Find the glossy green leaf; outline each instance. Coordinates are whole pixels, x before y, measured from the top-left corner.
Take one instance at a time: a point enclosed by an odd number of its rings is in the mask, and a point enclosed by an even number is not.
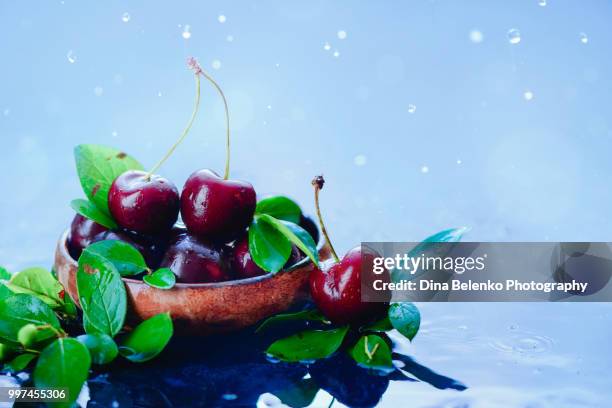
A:
[[[296,382],[283,389],[274,392],[274,395],[281,400],[284,405],[294,408],[304,408],[309,406],[312,404],[317,393],[320,389],[316,382],[313,378],[301,378]]]
[[[119,150],[109,147],[97,145],[78,145],[74,150],[75,160],[78,174],[82,188],[89,200],[103,213],[110,215],[108,204],[108,195],[111,185],[116,178],[127,170],[143,170],[142,165],[125,153]]]
[[[417,307],[412,302],[397,302],[391,304],[388,314],[389,315],[389,319],[393,327],[410,340],[412,340],[416,335],[420,326],[420,313]]]
[[[321,314],[321,312],[315,309],[310,309],[292,313],[277,314],[268,318],[256,329],[256,333],[267,329],[272,326],[286,322],[293,321],[314,321],[325,322],[326,318]]]
[[[53,308],[61,306],[64,302],[63,298],[65,293],[63,286],[53,277],[51,273],[43,268],[34,267],[23,270],[13,275],[9,281],[4,285],[14,293],[19,293],[28,294],[37,297]]]
[[[94,333],[77,336],[77,340],[86,346],[89,351],[91,358],[93,364],[101,365],[110,363],[118,356],[118,347],[112,338],[106,334],[98,333]]]
[[[392,362],[391,351],[384,339],[377,335],[365,335],[360,338],[354,346],[350,349],[349,353],[354,360],[360,365],[368,368],[381,369],[388,369],[393,367]]]
[[[4,283],[9,280],[10,280],[11,276],[11,275],[5,268],[1,267],[0,268],[0,301],[12,295],[12,292],[6,287]]]
[[[132,362],[145,362],[157,356],[166,346],[173,334],[173,327],[172,320],[169,313],[161,313],[146,320],[138,325],[121,343],[119,349],[120,354]]]
[[[288,221],[297,224],[299,224],[301,218],[302,212],[298,204],[292,200],[284,196],[274,196],[263,199],[257,203],[255,214],[266,214],[280,220]]]
[[[249,243],[249,250],[252,260],[261,268],[268,272],[276,273],[281,270],[286,263],[291,253],[291,243],[277,230],[267,223],[260,221],[256,216],[250,225],[248,233]]]
[[[0,338],[4,339],[12,343],[17,343],[19,330],[24,326],[28,324],[43,325],[50,325],[56,329],[60,329],[60,324],[54,312],[48,305],[38,298],[27,294],[15,294],[1,301],[0,302]]]
[[[81,215],[109,229],[117,229],[118,225],[112,217],[99,209],[96,205],[89,201],[85,199],[73,199],[70,204],[71,208]]]
[[[279,232],[288,240],[295,245],[310,258],[313,263],[318,266],[318,254],[315,243],[311,235],[305,230],[296,224],[290,222],[279,220],[266,214],[262,214],[255,217],[260,221],[269,225]]]
[[[63,407],[71,407],[73,403],[78,397],[82,387],[88,376],[91,363],[90,353],[85,345],[73,338],[61,338],[56,340],[44,349],[40,355],[33,374],[34,383],[37,388],[68,388],[68,393],[69,401],[60,403],[55,403],[54,406]]]
[[[4,365],[3,370],[4,371],[12,373],[18,373],[25,370],[38,355],[31,353],[25,353],[17,356],[10,361]]]
[[[131,276],[136,275],[148,269],[143,256],[135,247],[125,242],[117,240],[105,240],[89,245],[86,250],[91,254],[95,254],[105,259],[114,265],[121,276]]]
[[[10,345],[2,343],[0,343],[0,362],[3,362],[9,359],[17,351],[17,347],[15,346]]]
[[[84,327],[88,333],[99,332],[113,337],[120,331],[124,324],[127,307],[127,301],[126,290],[120,275],[115,265],[98,253],[95,248],[91,249],[95,244],[85,249],[79,259],[77,275],[77,284],[79,300],[84,314]]]
[[[384,332],[392,330],[393,328],[388,316],[387,316],[382,319],[369,325],[363,326],[360,331],[367,331]]]
[[[8,280],[11,278],[11,274],[8,270],[3,267],[0,266],[0,280]]]
[[[57,338],[60,330],[53,329],[48,326],[50,325],[42,325],[28,324],[20,328],[17,338],[20,344],[25,348],[37,348],[36,346],[53,338]]]
[[[160,289],[170,289],[175,286],[176,281],[176,277],[170,268],[160,268],[151,275],[147,275],[143,277],[143,281],[150,286]]]
[[[348,330],[348,326],[344,327],[325,331],[321,330],[312,330],[304,331],[288,337],[278,340],[271,344],[267,350],[268,355],[283,361],[291,362],[308,361],[324,358],[329,356],[335,352],[340,346]]]

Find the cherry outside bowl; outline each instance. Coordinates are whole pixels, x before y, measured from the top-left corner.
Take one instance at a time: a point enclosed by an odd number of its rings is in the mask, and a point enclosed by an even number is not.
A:
[[[175,330],[178,334],[203,335],[235,331],[254,324],[267,317],[285,311],[292,306],[304,302],[309,298],[308,285],[308,277],[314,266],[306,257],[288,270],[280,272],[275,275],[270,274],[244,279],[214,283],[177,283],[172,289],[166,290],[157,289],[149,286],[140,280],[124,278],[128,299],[128,308],[126,324],[133,325],[162,312],[169,312],[174,322]],[[78,298],[76,280],[78,265],[68,252],[66,230],[59,239],[55,254],[55,268],[58,278],[78,306]],[[322,262],[330,257],[329,251],[321,239],[318,246],[319,256]]]

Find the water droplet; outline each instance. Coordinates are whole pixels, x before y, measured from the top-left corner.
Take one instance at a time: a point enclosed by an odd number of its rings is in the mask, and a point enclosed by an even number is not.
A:
[[[227,35],[226,40],[228,42],[233,42],[234,40],[234,39],[233,35]]]
[[[100,86],[96,86],[94,89],[94,95],[98,97],[102,96],[104,91],[104,89]]]
[[[130,21],[131,17],[129,13],[128,12],[124,12],[121,18],[124,23],[128,23]]]
[[[416,105],[412,104],[409,104],[408,107],[408,113],[412,114],[416,112]]]
[[[69,50],[67,54],[67,58],[68,62],[72,64],[76,62],[77,60],[77,56],[75,55],[73,50]]]
[[[365,155],[361,154],[359,154],[354,157],[353,161],[356,166],[364,166],[367,162],[367,158]]]
[[[589,40],[587,34],[583,32],[582,31],[579,35],[579,36],[581,43],[586,44],[587,44]]]
[[[191,38],[190,25],[185,25],[183,30],[182,35],[183,39],[187,40]]]
[[[229,393],[222,395],[222,398],[227,401],[232,401],[237,399],[239,397],[235,394]]]
[[[225,23],[226,21],[226,16],[224,15],[219,15],[218,18],[218,22],[221,23]]]
[[[162,97],[162,92],[160,91],[158,91],[157,95],[158,97]]]
[[[276,68],[280,68],[280,63],[276,63],[275,66]]]
[[[113,132],[112,130],[111,136],[115,138],[118,136],[118,133],[115,129]]]
[[[329,51],[331,49],[331,45],[327,42],[326,41],[323,47],[325,51]]]
[[[527,101],[531,101],[534,97],[534,95],[532,91],[528,90],[523,93],[524,100],[525,99]]]
[[[462,164],[462,160],[461,159],[457,159],[456,162],[456,164],[461,165]]]
[[[267,109],[270,110],[272,109],[272,106],[271,105],[267,105]]]
[[[112,402],[112,408],[118,408],[120,406],[119,402],[115,400],[115,401]]]
[[[340,54],[338,50],[335,50],[333,54],[334,57],[337,58],[341,55]]]
[[[347,32],[343,30],[339,30],[337,33],[337,35],[338,39],[343,40],[347,38]]]
[[[3,111],[3,114],[5,117],[10,115],[10,110],[9,108],[5,108]]]
[[[424,165],[425,166],[420,167],[422,168],[420,169],[421,173],[426,174],[429,172],[429,167]]]
[[[480,31],[476,29],[472,29],[469,34],[469,38],[472,43],[481,43],[484,39],[483,33]]]
[[[517,44],[521,42],[521,35],[519,30],[514,28],[511,28],[507,33],[507,37],[510,44]]]
[[[509,326],[509,330],[516,330],[520,327],[518,325],[514,324],[513,324]]]
[[[221,68],[221,62],[219,60],[215,59],[216,60],[213,60],[211,65],[213,69],[217,70]]]
[[[547,4],[547,0],[538,0],[538,5],[542,7],[545,7]]]

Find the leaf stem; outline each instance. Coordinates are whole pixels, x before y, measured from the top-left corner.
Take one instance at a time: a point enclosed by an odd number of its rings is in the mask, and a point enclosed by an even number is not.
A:
[[[193,110],[190,118],[180,137],[173,145],[166,154],[148,173],[146,177],[149,181],[151,177],[161,166],[173,153],[177,147],[181,144],[189,132],[197,115],[199,109],[200,99],[200,78],[198,72],[196,71],[195,75],[196,93]]]
[[[224,106],[226,127],[226,158],[224,174],[224,178],[226,181],[229,177],[230,167],[230,122],[228,105],[226,97],[223,91],[216,81],[205,71],[201,70],[201,74],[212,84],[222,98]]]
[[[324,224],[320,209],[319,202],[319,193],[323,186],[325,181],[322,175],[316,177],[312,180],[312,184],[314,188],[315,202],[315,206],[317,215],[322,232],[327,243],[330,249],[331,254],[336,262],[341,262],[331,242]]]

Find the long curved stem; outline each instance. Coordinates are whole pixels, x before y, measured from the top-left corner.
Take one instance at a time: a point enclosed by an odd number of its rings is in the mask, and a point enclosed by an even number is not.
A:
[[[336,262],[341,262],[331,242],[324,224],[320,209],[319,202],[319,191],[323,188],[324,182],[323,176],[318,176],[313,179],[312,184],[314,188],[315,200],[315,207],[321,230],[328,245],[331,253],[333,257]]]
[[[230,166],[230,122],[228,105],[227,100],[223,91],[216,81],[208,74],[202,70],[201,73],[215,88],[220,95],[223,101],[225,113],[226,125],[226,159],[224,175],[224,179],[226,180],[229,178]]]
[[[181,144],[189,132],[192,126],[197,115],[199,109],[200,99],[200,77],[196,71],[195,77],[196,89],[196,93],[193,110],[190,118],[180,137],[173,145],[163,158],[148,172],[146,179],[148,180],[161,166],[173,153],[177,147]]]

